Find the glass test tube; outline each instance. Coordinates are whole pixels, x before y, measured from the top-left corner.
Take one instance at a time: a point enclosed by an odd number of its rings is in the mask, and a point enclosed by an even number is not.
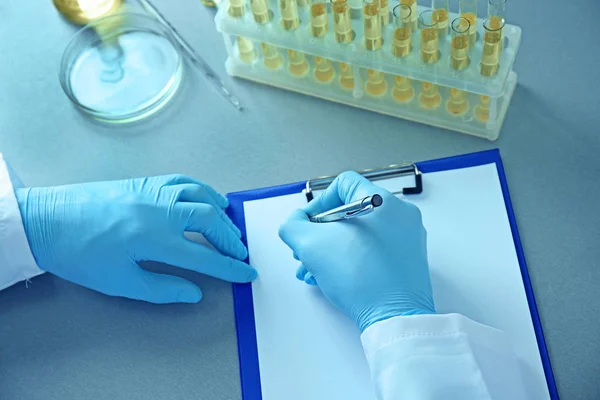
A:
[[[437,16],[437,25],[438,33],[439,37],[443,39],[448,35],[449,27],[449,0],[432,0],[432,9],[436,12]]]
[[[431,10],[427,10],[422,12],[419,18],[419,22],[421,33],[420,32],[421,38],[420,42],[421,48],[421,60],[426,63],[433,63],[437,62],[439,58],[438,43],[437,18],[437,13]]]
[[[387,84],[385,80],[385,75],[383,72],[369,69],[367,71],[367,79],[365,83],[365,89],[368,94],[375,96],[379,96],[384,94],[387,90]]]
[[[305,76],[309,69],[309,65],[307,61],[306,62],[306,57],[304,53],[289,49],[288,50],[288,57],[289,61],[288,70],[291,74],[297,77]]]
[[[469,32],[470,48],[473,48],[477,40],[477,0],[460,0],[459,7],[459,12],[461,16],[469,21],[470,25]]]
[[[479,98],[479,104],[475,107],[474,112],[475,116],[478,120],[482,122],[486,122],[489,120],[490,106],[490,96],[480,95]]]
[[[451,46],[450,65],[452,69],[459,71],[468,67],[470,61],[469,56],[469,50],[470,44],[469,33],[470,23],[466,18],[460,17],[453,20],[452,25],[452,35]]]
[[[381,48],[383,41],[381,20],[379,12],[379,0],[363,0],[364,8],[363,6],[364,22],[364,39],[366,48],[373,51]]]
[[[411,11],[410,7],[404,4],[400,4],[395,6],[393,10],[394,28],[394,36],[392,46],[392,54],[399,57],[403,57],[409,55],[412,49],[411,42]]]
[[[308,5],[309,4],[309,0],[297,0],[297,6],[300,7],[304,7]]]
[[[330,60],[322,57],[316,56],[315,59],[315,67],[314,76],[317,81],[323,83],[328,83],[332,81],[335,76],[335,71]]]
[[[488,17],[492,23],[496,25],[500,23],[501,19],[505,21],[507,0],[488,0]],[[504,47],[504,35],[502,30],[500,52],[502,52]]]
[[[281,16],[281,21],[282,27],[286,30],[296,30],[299,26],[299,19],[297,1],[295,0],[279,0],[279,5]]]
[[[505,19],[506,13],[506,8],[507,0],[489,0],[488,3],[488,17],[495,17],[503,19]]]
[[[388,25],[390,21],[390,13],[388,0],[379,0],[379,8],[381,20],[382,25]]]
[[[282,65],[283,61],[282,57],[276,47],[272,45],[262,42],[261,46],[263,54],[263,62],[266,67],[270,69],[278,69]]]
[[[272,14],[268,6],[268,0],[250,0],[250,7],[252,11],[254,19],[257,23],[261,24],[265,24],[271,20]]]
[[[257,53],[251,40],[240,36],[237,36],[237,45],[239,53],[239,56],[242,62],[247,63],[251,63],[257,58]]]
[[[400,0],[400,4],[406,5],[406,6],[410,7],[411,11],[411,16],[410,14],[411,22],[411,28],[412,32],[416,32],[418,27],[418,7],[417,0]]]
[[[344,63],[340,63],[340,75],[339,80],[340,86],[346,89],[353,89],[355,84],[354,81],[354,76],[353,71],[351,65]]]
[[[245,11],[245,0],[230,0],[229,3],[228,14],[233,17],[242,17]]]
[[[311,0],[310,10],[311,20],[311,32],[314,37],[321,37],[325,36],[328,30],[328,19],[326,3],[327,0]]]
[[[439,93],[439,89],[438,85],[428,82],[423,81],[421,84],[421,93],[419,99],[420,104],[423,108],[430,109],[435,109],[440,105],[441,101],[441,96]]]
[[[354,38],[354,34],[352,28],[350,16],[348,0],[331,0],[332,4],[333,13],[334,19],[334,29],[336,41],[340,43],[348,43],[352,42]]]
[[[394,81],[394,86],[392,91],[392,95],[395,100],[402,103],[406,103],[410,101],[414,96],[414,88],[413,90],[411,79],[401,76],[395,76]]]
[[[500,19],[493,17],[485,20],[484,23],[484,34],[483,47],[480,73],[484,76],[493,76],[497,74],[500,64],[501,49],[503,42],[502,32],[504,25],[504,19]]]
[[[454,88],[450,88],[450,96],[447,102],[447,108],[450,113],[457,116],[466,113],[469,107],[469,104],[467,100],[467,93],[466,91]]]

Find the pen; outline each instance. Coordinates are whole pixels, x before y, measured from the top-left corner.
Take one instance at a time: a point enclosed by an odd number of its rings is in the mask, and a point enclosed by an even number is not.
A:
[[[229,90],[225,86],[223,82],[216,73],[193,49],[189,44],[179,33],[172,24],[171,25],[155,6],[148,0],[138,0],[139,4],[150,14],[154,16],[157,20],[168,28],[184,51],[187,53],[190,59],[199,69],[203,73],[206,80],[226,99],[237,109],[241,111],[242,107],[237,98],[231,94]]]
[[[376,208],[382,205],[383,199],[380,195],[375,194],[371,196],[368,196],[362,199],[333,209],[313,216],[308,216],[311,222],[321,223],[332,222],[362,216],[371,213]]]

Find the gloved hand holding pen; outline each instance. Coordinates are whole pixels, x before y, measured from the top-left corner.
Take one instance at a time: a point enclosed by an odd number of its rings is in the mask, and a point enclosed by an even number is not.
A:
[[[302,263],[297,272],[297,278],[313,284],[317,284],[330,301],[354,320],[362,331],[375,322],[397,316],[435,313],[427,257],[426,231],[422,223],[421,214],[416,206],[403,201],[354,172],[347,172],[338,176],[322,195],[310,203],[302,210],[296,210],[280,228],[280,236]],[[380,194],[383,198],[383,205],[371,214],[349,220],[327,223],[311,223],[308,215],[315,215],[374,194]]]
[[[62,278],[106,294],[144,300],[155,303],[198,302],[202,296],[200,289],[193,283],[175,276],[152,273],[139,267],[138,261],[152,260],[199,272],[232,282],[250,282],[256,277],[256,271],[242,261],[247,257],[247,251],[240,239],[240,232],[224,213],[229,201],[209,186],[186,176],[172,175],[167,176],[42,188],[17,189],[15,192],[29,244],[39,267]],[[218,252],[184,238],[184,231],[202,233]]]

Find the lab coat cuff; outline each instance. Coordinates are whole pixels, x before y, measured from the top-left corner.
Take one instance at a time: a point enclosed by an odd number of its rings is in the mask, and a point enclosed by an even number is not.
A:
[[[29,246],[16,197],[14,191],[21,184],[17,177],[9,172],[10,168],[0,153],[0,290],[8,287],[16,283],[33,277],[44,273],[37,265]]]
[[[371,358],[375,353],[389,345],[402,341],[410,342],[420,338],[441,338],[459,335],[468,335],[470,339],[483,346],[494,349],[500,343],[506,342],[506,336],[501,331],[476,322],[460,314],[439,314],[435,315],[422,315],[400,316],[377,322],[366,329],[361,336],[361,340],[367,359]]]

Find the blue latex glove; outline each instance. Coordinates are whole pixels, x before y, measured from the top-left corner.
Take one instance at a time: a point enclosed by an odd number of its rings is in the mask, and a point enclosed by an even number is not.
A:
[[[283,241],[293,250],[295,258],[302,262],[296,277],[310,284],[317,284],[330,302],[353,319],[362,331],[376,322],[396,316],[435,313],[427,258],[426,231],[423,225],[420,210],[414,205],[399,199],[389,192],[373,184],[355,172],[346,172],[337,177],[322,195],[307,205],[304,210],[296,210],[281,227],[279,233]],[[311,223],[308,217],[377,193],[383,197],[383,205],[370,214],[349,220],[327,223]]]
[[[150,272],[138,267],[138,261],[152,260],[199,272],[228,281],[245,282],[253,280],[257,274],[253,268],[242,262],[247,256],[247,251],[240,239],[240,233],[223,211],[229,202],[209,186],[185,176],[174,175],[120,181],[92,183],[46,188],[17,189],[16,194],[29,244],[40,268],[67,280],[109,295],[120,296],[157,303],[185,302],[194,303],[201,299],[202,293],[196,285],[182,278]],[[184,231],[201,233],[219,252],[184,238]]]

